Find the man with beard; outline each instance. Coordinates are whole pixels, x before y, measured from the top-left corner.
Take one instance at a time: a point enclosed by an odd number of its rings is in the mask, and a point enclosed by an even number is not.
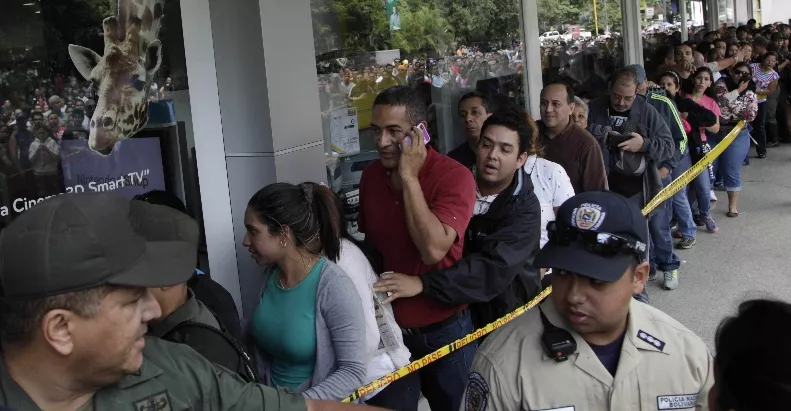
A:
[[[540,243],[541,210],[530,177],[522,167],[526,162],[535,130],[530,127],[523,112],[515,107],[492,114],[482,126],[480,140],[476,148],[477,160],[474,170],[478,190],[474,214],[465,235],[464,257],[452,267],[430,271],[417,276],[386,272],[375,286],[375,291],[391,293],[389,301],[421,295],[452,305],[470,304],[475,329],[480,328],[525,304],[540,292],[540,273],[532,263]]]
[[[713,359],[705,343],[697,336],[665,313],[632,298],[644,288],[650,268],[646,260],[648,233],[641,210],[631,201],[615,193],[602,191],[583,193],[569,199],[559,208],[556,221],[548,227],[550,241],[537,255],[536,266],[552,269],[551,281],[553,290],[547,301],[499,329],[480,347],[469,376],[465,396],[465,409],[470,411],[539,410],[627,410],[636,411],[682,409],[708,410],[708,394],[714,380]]]

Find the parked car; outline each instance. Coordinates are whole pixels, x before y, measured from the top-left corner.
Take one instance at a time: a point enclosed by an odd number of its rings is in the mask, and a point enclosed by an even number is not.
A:
[[[542,34],[541,34],[539,38],[541,43],[543,44],[544,42],[551,41],[556,41],[560,40],[561,36],[559,32],[557,31],[549,31]]]

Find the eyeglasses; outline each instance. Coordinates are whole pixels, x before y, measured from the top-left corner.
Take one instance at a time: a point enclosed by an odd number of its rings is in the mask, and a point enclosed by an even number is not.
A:
[[[579,230],[569,226],[557,224],[553,221],[548,223],[547,229],[550,242],[559,246],[566,247],[576,242],[580,242],[584,244],[586,250],[591,253],[606,257],[611,257],[619,253],[624,253],[633,254],[639,257],[643,256],[647,249],[646,244],[640,241],[634,241],[618,235],[607,233],[592,231]]]

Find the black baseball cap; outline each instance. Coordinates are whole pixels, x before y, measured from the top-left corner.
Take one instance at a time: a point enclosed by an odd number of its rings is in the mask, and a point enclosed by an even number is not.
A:
[[[558,210],[555,222],[551,222],[548,228],[549,242],[539,252],[535,260],[537,267],[563,270],[603,282],[614,282],[621,278],[628,267],[636,259],[645,260],[647,256],[648,232],[647,221],[636,202],[610,191],[593,191],[579,194],[566,200]]]
[[[130,201],[118,194],[106,193],[83,193],[79,194],[64,194],[45,200],[22,214],[0,233],[0,284],[4,298],[21,299],[33,299],[84,290],[103,285],[114,285],[138,287],[162,287],[185,283],[192,276],[197,258],[198,226],[191,218],[173,209],[140,201]]]

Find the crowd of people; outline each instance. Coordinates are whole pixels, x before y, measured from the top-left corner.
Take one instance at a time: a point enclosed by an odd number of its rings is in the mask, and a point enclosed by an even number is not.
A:
[[[788,25],[706,32],[701,41],[683,43],[668,35],[649,62],[617,69],[616,57],[573,74],[589,53],[552,58],[540,99],[540,119],[531,119],[508,80],[495,89],[477,88],[478,82],[519,72],[519,52],[464,57],[465,49],[446,73],[417,60],[347,72],[324,83],[323,107],[356,98],[358,86],[376,94],[370,105],[370,132],[379,157],[361,171],[357,225],[364,241],[349,236],[340,197],[322,183],[274,183],[259,189],[246,204],[243,245],[260,267],[254,305],[245,305],[241,322],[229,293],[195,268],[200,232],[178,197],[157,191],[129,200],[110,193],[70,194],[50,198],[17,217],[0,235],[0,403],[13,409],[104,410],[128,404],[135,409],[212,409],[345,410],[357,407],[339,403],[357,388],[444,347],[524,305],[551,284],[553,292],[544,303],[482,339],[458,348],[358,399],[369,406],[415,411],[422,395],[433,411],[589,408],[615,410],[680,409],[723,410],[784,409],[790,400],[787,355],[760,356],[788,333],[775,325],[791,318],[791,304],[764,300],[749,301],[720,326],[715,358],[700,337],[652,305],[645,284],[660,277],[665,290],[678,288],[680,261],[674,250],[694,247],[699,226],[714,234],[719,230],[710,206],[718,186],[728,193],[727,217],[739,217],[740,168],[746,161],[752,138],[761,159],[776,140],[788,141]],[[435,132],[424,87],[459,87],[457,116],[467,140],[444,155],[425,139]],[[748,123],[709,170],[646,216],[641,208],[735,129],[741,120]],[[26,119],[16,113],[13,139],[28,129]],[[48,100],[54,127],[63,100]],[[44,128],[31,118],[33,131]]]
[[[79,140],[88,140],[91,120],[96,108],[97,98],[92,84],[73,75],[66,76],[58,75],[51,79],[38,75],[37,70],[27,70],[24,84],[7,84],[9,76],[0,74],[0,88],[3,92],[0,109],[0,204],[8,206],[17,198],[43,198],[64,192],[60,150],[62,141]],[[149,94],[149,100],[166,99],[173,90],[169,77],[160,89],[154,82]],[[29,93],[19,91],[25,88]]]

